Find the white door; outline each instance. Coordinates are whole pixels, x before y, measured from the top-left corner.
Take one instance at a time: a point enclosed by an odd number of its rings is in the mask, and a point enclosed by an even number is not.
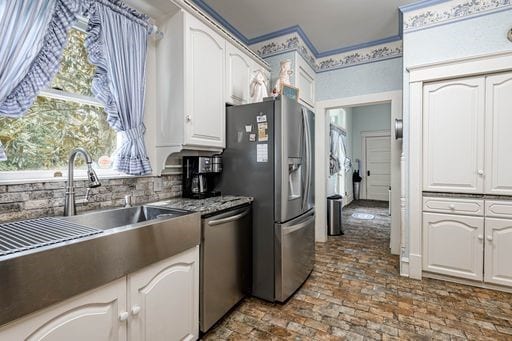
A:
[[[512,73],[507,73],[486,77],[486,115],[485,136],[486,144],[485,167],[485,192],[491,194],[512,195]]]
[[[423,270],[430,272],[476,280],[482,280],[483,276],[483,244],[484,222],[483,217],[460,216],[454,215],[434,213],[423,213]]]
[[[485,218],[485,235],[486,239],[485,252],[485,281],[489,283],[497,284],[501,285],[512,286],[512,220],[508,219],[490,218]]]
[[[129,335],[131,340],[143,341],[194,340],[199,337],[199,259],[199,247],[195,247],[169,259],[156,263],[128,276],[128,296],[129,310],[131,315]]]
[[[389,201],[389,189],[391,178],[391,166],[390,162],[391,158],[391,145],[390,136],[367,136],[365,139],[366,187],[366,200],[374,200]]]
[[[251,80],[251,62],[250,58],[237,48],[230,43],[226,43],[226,81],[227,85],[226,89],[227,95],[226,101],[236,105],[248,103],[250,98],[249,95],[249,88]]]
[[[64,302],[27,316],[0,329],[0,340],[55,341],[71,340],[76,341],[121,341],[126,340],[127,333],[126,296],[126,279],[124,277],[107,285],[72,298]]]
[[[186,52],[185,60],[187,65],[185,75],[186,100],[185,125],[185,144],[194,146],[225,147],[224,131],[225,127],[225,105],[224,88],[225,66],[225,40],[215,32],[191,15],[187,15]]]
[[[484,128],[485,78],[481,77],[468,78],[431,83],[424,86],[423,99],[423,190],[428,191],[475,193],[483,193],[484,157]]]

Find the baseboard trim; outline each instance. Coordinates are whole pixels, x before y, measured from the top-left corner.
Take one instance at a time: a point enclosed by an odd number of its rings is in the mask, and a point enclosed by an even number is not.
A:
[[[429,272],[423,272],[423,277],[450,282],[476,287],[493,290],[505,292],[512,293],[512,287],[501,286],[478,281],[474,281],[467,279],[463,279],[450,276],[446,275],[442,275]]]
[[[409,257],[409,277],[411,278],[420,280],[422,277],[422,256],[417,254],[410,254]]]
[[[403,277],[409,277],[409,258],[405,257],[401,257],[400,260],[400,275]]]

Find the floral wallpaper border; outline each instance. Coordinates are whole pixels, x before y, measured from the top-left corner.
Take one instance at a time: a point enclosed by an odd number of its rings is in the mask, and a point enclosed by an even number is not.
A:
[[[402,40],[355,50],[332,55],[327,57],[315,58],[314,55],[297,33],[291,33],[286,35],[252,45],[250,46],[260,57],[265,58],[291,51],[297,51],[316,72],[322,72],[364,64],[403,56],[402,55]]]
[[[456,21],[465,18],[478,15],[487,14],[508,9],[512,9],[512,0],[452,0],[440,4],[408,12],[403,13],[403,32],[405,33],[424,29],[451,21]]]

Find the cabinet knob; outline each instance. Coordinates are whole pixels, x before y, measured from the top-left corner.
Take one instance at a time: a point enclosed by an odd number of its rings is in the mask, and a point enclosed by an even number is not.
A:
[[[484,175],[484,171],[482,170],[478,170],[478,174],[480,175]]]
[[[488,241],[492,241],[493,239],[492,235],[487,235],[487,239]]]
[[[136,305],[131,308],[131,314],[134,316],[138,315],[140,313],[141,309],[142,308],[138,305]]]
[[[455,205],[454,204],[450,204],[449,207],[451,210],[455,210]]]
[[[119,321],[124,322],[125,320],[126,322],[129,316],[128,312],[121,312],[119,315]]]
[[[191,122],[192,120],[192,119],[191,115],[186,115],[185,118],[187,122]]]
[[[483,240],[484,239],[483,235],[479,235],[477,237],[479,240]]]

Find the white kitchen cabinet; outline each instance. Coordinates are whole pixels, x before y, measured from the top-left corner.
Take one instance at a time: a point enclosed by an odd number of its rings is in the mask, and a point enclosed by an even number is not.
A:
[[[186,76],[185,87],[185,145],[225,148],[225,110],[224,89],[226,40],[192,15],[186,15],[185,38],[186,53],[185,60],[185,72]]]
[[[512,286],[512,219],[486,218],[485,221],[485,260],[484,267],[485,271],[484,278],[485,282],[500,285]]]
[[[432,83],[424,85],[423,100],[423,190],[439,192],[482,193],[484,188],[484,149],[485,77],[473,77]]]
[[[512,195],[512,135],[511,131],[512,123],[512,73],[505,73],[486,77],[486,103],[485,142],[485,193],[499,195]]]
[[[193,340],[199,338],[199,248],[197,247],[169,259],[154,264],[128,276],[128,299],[131,317],[129,330],[130,340],[150,341],[167,340]]]
[[[434,213],[423,213],[423,270],[429,272],[474,280],[483,280],[484,221],[483,217],[460,216],[454,215]]]
[[[126,279],[122,278],[104,286],[90,291],[38,312],[29,315],[4,326],[0,331],[0,340],[28,340],[61,341],[65,340],[82,341],[96,340],[101,341],[119,341],[126,340],[127,334],[126,291]]]
[[[216,152],[221,152],[225,145],[225,97],[224,93],[225,71],[225,59],[226,41],[212,29],[187,12],[182,10],[173,16],[159,23],[164,36],[158,43],[156,51],[156,57],[158,73],[157,78],[156,152],[156,162],[155,169],[159,174],[162,170],[169,155],[184,150],[200,150]]]
[[[257,62],[255,56],[234,43],[222,32],[213,28],[186,11],[181,10],[171,17],[160,20],[158,24],[163,34],[163,38],[157,42],[156,53],[156,61],[158,73],[156,77],[157,96],[156,133],[156,163],[154,167],[157,173],[161,173],[170,154],[193,150],[220,153],[225,146],[225,110],[226,102],[232,104],[242,104],[250,102],[250,84],[256,64],[265,70],[265,74],[269,73],[261,61]]]
[[[306,105],[310,108],[313,108],[315,105],[315,72],[303,58],[300,54],[296,53],[295,74],[295,85],[299,90],[299,102]]]
[[[250,103],[250,83],[252,79],[252,60],[238,48],[227,41],[226,46],[226,102],[235,105]]]

